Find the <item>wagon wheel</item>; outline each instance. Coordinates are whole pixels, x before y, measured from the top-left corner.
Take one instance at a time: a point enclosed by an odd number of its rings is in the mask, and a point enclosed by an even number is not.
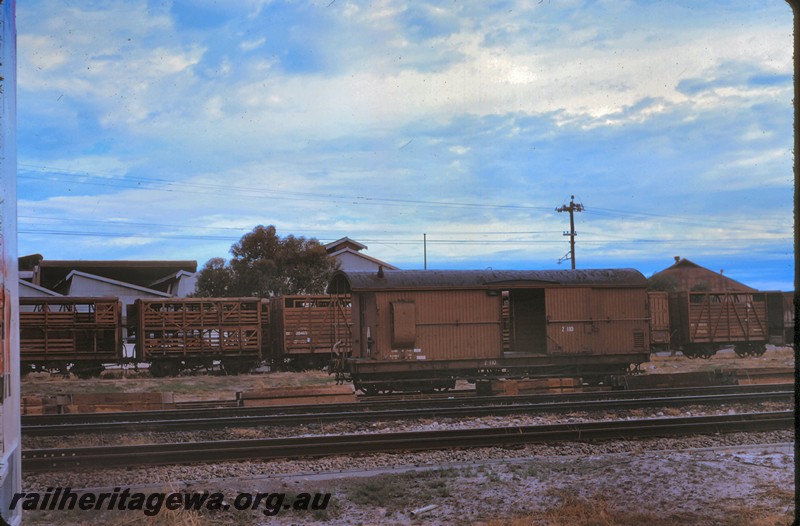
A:
[[[641,363],[636,363],[634,364],[629,364],[625,372],[628,374],[635,375],[644,374],[644,372],[641,368]]]
[[[700,348],[698,352],[698,356],[702,359],[708,359],[715,354],[716,354],[716,349],[713,348],[709,346],[704,346]]]
[[[766,351],[766,345],[760,344],[762,345],[755,345],[755,346],[752,352],[753,355],[759,357],[757,356],[762,356]]]
[[[237,375],[249,372],[253,367],[253,365],[250,361],[241,359],[232,359],[223,359],[222,364],[223,368],[228,375]]]
[[[687,347],[683,349],[682,350],[682,354],[683,352],[684,356],[690,359],[695,359],[697,356],[697,350],[691,347]]]
[[[75,364],[70,368],[70,372],[81,379],[87,379],[95,377],[99,377],[105,367],[100,363],[96,362],[80,364]]]
[[[374,385],[359,385],[358,387],[365,395],[370,396],[374,396],[379,394],[380,390],[378,386]]]
[[[180,369],[179,365],[175,360],[163,359],[158,359],[151,362],[149,370],[151,376],[156,377],[177,376]]]
[[[742,344],[738,344],[734,346],[734,350],[738,357],[744,358],[750,355],[750,349],[746,346]]]
[[[54,374],[59,374],[65,378],[69,378],[70,371],[69,364],[67,363],[60,362],[54,366],[54,370],[58,372]]]

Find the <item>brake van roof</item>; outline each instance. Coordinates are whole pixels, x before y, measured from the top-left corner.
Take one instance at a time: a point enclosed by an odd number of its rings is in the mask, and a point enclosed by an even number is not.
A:
[[[408,290],[465,289],[536,288],[561,286],[622,287],[647,287],[647,279],[636,269],[589,269],[582,270],[412,270],[354,271],[338,271],[332,277],[328,287],[328,293],[343,293],[378,290]]]

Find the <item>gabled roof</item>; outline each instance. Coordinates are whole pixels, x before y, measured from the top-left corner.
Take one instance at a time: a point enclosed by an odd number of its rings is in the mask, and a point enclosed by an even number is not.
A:
[[[444,271],[428,270],[368,271],[339,271],[334,274],[328,288],[329,293],[342,293],[375,290],[487,289],[514,288],[539,288],[548,286],[637,287],[646,287],[647,281],[639,271],[632,269],[594,269],[592,270],[546,270],[514,271],[480,270],[448,270]]]
[[[96,276],[100,276],[121,282],[134,284],[145,288],[154,281],[173,274],[181,270],[189,272],[197,272],[197,262],[190,260],[69,260],[52,260],[42,259],[35,267],[33,282],[46,288],[55,289],[59,283],[63,282],[71,271],[75,270]]]
[[[398,268],[392,265],[362,253],[356,251],[349,248],[345,248],[328,254],[330,256],[335,258],[345,253],[350,254],[362,259],[367,260],[379,266],[383,266],[387,270],[399,270]]]
[[[328,253],[336,252],[344,248],[349,248],[357,252],[357,251],[364,250],[368,248],[367,246],[355,241],[348,237],[344,237],[330,243],[324,245],[324,246]]]
[[[712,291],[736,291],[749,292],[757,290],[728,277],[701,266],[687,259],[683,259],[676,257],[675,263],[669,267],[652,275],[649,279],[650,281],[668,278],[674,280],[677,290],[682,291],[690,291],[694,287],[700,285],[705,285]]]
[[[150,287],[154,287],[162,284],[166,282],[173,281],[177,280],[183,277],[192,277],[195,273],[184,271],[186,270],[181,270],[176,273],[169,275],[154,281],[149,284]]]
[[[56,292],[34,284],[25,280],[21,279],[19,281],[19,297],[27,297],[32,293],[39,296],[61,296],[63,295]]]
[[[168,298],[172,295],[160,291],[108,278],[87,273],[82,271],[74,270],[68,274],[64,281],[65,283],[70,281],[76,276],[82,277],[87,279],[105,283],[153,295]]]

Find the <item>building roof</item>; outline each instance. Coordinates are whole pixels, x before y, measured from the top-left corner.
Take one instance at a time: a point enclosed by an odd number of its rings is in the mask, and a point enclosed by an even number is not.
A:
[[[367,249],[367,246],[355,241],[348,237],[344,237],[330,243],[324,245],[326,250],[330,255],[330,253],[339,251],[344,248],[349,248],[356,252]]]
[[[697,264],[687,259],[682,259],[676,256],[674,265],[652,275],[648,281],[652,283],[662,280],[672,280],[677,291],[689,291],[699,286],[711,291],[732,291],[751,292],[757,290],[735,280]]]
[[[194,273],[181,270],[177,272],[166,276],[149,283],[149,287],[156,288],[160,285],[171,282],[175,281],[183,277],[193,277]]]
[[[34,284],[19,278],[19,297],[36,296],[63,296],[56,292]]]
[[[344,248],[335,252],[329,253],[329,256],[336,258],[344,254],[351,254],[357,257],[371,262],[379,266],[383,266],[387,270],[398,270],[398,268],[390,264],[362,253],[356,251],[349,248]]]
[[[634,287],[646,287],[647,281],[639,271],[632,269],[595,269],[593,270],[542,270],[538,271],[454,270],[441,271],[431,270],[386,270],[375,272],[355,272],[339,271],[334,274],[328,288],[329,293],[343,293],[374,290],[404,290],[538,288],[551,286]]]
[[[34,268],[44,257],[40,254],[32,254],[30,255],[22,256],[18,257],[18,269],[21,271],[32,271]]]
[[[46,288],[54,289],[67,278],[70,272],[76,270],[84,273],[145,287],[157,280],[174,274],[181,270],[189,272],[197,272],[197,262],[189,260],[145,260],[49,260],[43,259],[35,266],[33,282]]]
[[[102,276],[99,276],[76,270],[74,270],[68,274],[64,281],[66,283],[72,280],[76,276],[85,278],[91,280],[97,281],[116,286],[133,290],[139,292],[161,297],[171,298],[171,295],[167,293],[129,283],[116,280]]]

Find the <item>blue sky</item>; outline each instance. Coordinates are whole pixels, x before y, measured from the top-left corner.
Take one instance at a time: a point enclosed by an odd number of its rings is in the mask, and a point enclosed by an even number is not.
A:
[[[229,257],[229,246],[257,224],[275,224],[280,235],[301,235],[327,242],[347,235],[369,246],[367,253],[405,269],[423,268],[423,233],[427,234],[428,268],[566,269],[568,215],[554,211],[574,195],[586,210],[576,215],[578,268],[634,267],[648,276],[670,265],[678,254],[757,288],[793,290],[792,187],[792,17],[786,2],[594,1],[399,2],[299,1],[45,1],[27,0],[18,4],[19,254],[40,253],[49,259],[197,259],[200,265],[212,257]]]

